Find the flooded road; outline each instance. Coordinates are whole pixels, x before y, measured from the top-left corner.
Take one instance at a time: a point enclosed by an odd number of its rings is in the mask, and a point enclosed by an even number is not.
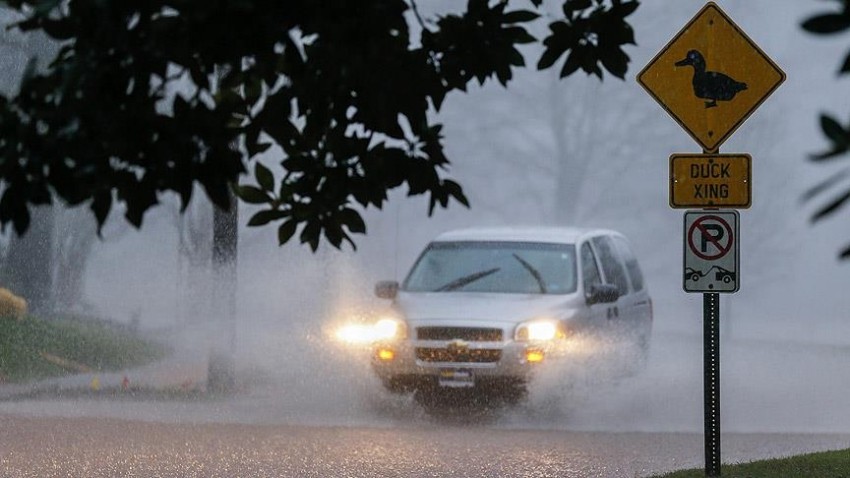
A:
[[[244,370],[245,387],[233,397],[155,397],[85,393],[0,401],[0,476],[201,476],[428,477],[432,476],[633,477],[703,465],[701,347],[700,338],[673,334],[658,334],[647,368],[637,375],[618,375],[615,370],[589,363],[545,371],[525,402],[517,406],[481,412],[462,411],[437,416],[427,413],[409,397],[385,394],[363,363],[346,355],[326,356],[307,367],[296,357],[317,356],[310,346],[263,349],[264,362]],[[846,347],[730,339],[723,349],[722,458],[725,463],[850,447],[850,413],[845,400],[850,374]]]

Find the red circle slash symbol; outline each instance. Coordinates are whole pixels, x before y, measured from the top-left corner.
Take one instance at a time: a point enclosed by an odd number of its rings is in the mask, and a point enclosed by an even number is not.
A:
[[[731,249],[734,243],[733,231],[728,222],[721,217],[714,215],[707,215],[699,218],[690,226],[688,233],[688,243],[689,247],[694,254],[700,258],[706,260],[716,260],[721,258],[727,254]],[[695,242],[696,231],[699,231],[700,240],[698,246]],[[708,253],[708,245],[712,245],[716,252]]]

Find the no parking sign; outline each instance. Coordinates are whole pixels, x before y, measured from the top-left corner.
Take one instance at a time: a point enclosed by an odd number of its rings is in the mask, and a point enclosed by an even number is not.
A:
[[[737,211],[687,211],[684,216],[684,262],[683,289],[687,292],[697,292],[701,293],[718,292],[733,293],[739,291],[739,233],[738,229],[739,215]]]

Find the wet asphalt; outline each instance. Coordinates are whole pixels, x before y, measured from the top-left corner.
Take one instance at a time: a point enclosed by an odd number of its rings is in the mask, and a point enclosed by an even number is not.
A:
[[[573,370],[550,370],[522,405],[485,411],[461,408],[445,414],[427,413],[409,397],[393,397],[383,392],[363,364],[344,356],[307,367],[279,366],[244,373],[250,379],[232,397],[209,395],[186,378],[199,371],[197,366],[155,368],[133,376],[128,390],[120,388],[125,374],[99,377],[103,388],[92,391],[89,377],[79,377],[29,390],[5,386],[6,396],[0,396],[0,477],[621,477],[632,478],[703,465],[700,340],[685,336],[659,336],[647,369],[632,377],[585,362]],[[750,341],[729,341],[724,349],[722,457],[724,464],[850,447],[850,412],[846,399],[850,377],[848,348]],[[288,355],[268,363],[294,364]],[[168,384],[168,389],[151,389],[153,382]]]
[[[93,418],[68,418],[1,415],[0,420],[0,476],[9,477],[507,477],[639,477],[680,468],[702,466],[702,437],[698,434],[666,433],[613,433],[488,429],[483,427],[441,425],[394,428],[344,427],[311,427],[283,425],[209,424],[180,424]],[[783,455],[848,446],[849,437],[836,435],[736,434],[724,437],[725,461],[744,461],[768,456]]]

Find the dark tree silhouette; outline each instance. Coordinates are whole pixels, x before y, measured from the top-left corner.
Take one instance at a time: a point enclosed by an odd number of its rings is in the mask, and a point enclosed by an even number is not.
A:
[[[510,83],[515,68],[526,66],[518,46],[540,41],[545,48],[536,66],[541,69],[559,65],[562,78],[579,70],[602,77],[603,69],[623,79],[629,60],[621,46],[634,42],[633,30],[625,20],[638,6],[635,0],[564,0],[545,37],[538,41],[525,27],[540,20],[541,0],[469,0],[463,12],[423,19],[414,0],[325,0],[12,0],[5,3],[25,16],[16,26],[23,31],[42,31],[62,45],[46,72],[29,70],[17,95],[0,97],[0,221],[23,233],[29,224],[30,208],[60,198],[72,205],[87,203],[101,226],[116,201],[124,203],[128,222],[140,227],[145,212],[159,201],[160,192],[175,191],[186,208],[196,182],[219,208],[229,208],[229,187],[245,202],[264,206],[248,222],[253,226],[275,223],[281,245],[297,234],[315,250],[322,236],[335,246],[366,230],[358,208],[382,207],[390,190],[405,185],[410,195],[429,195],[429,212],[452,201],[468,204],[460,185],[445,176],[449,161],[443,152],[442,126],[433,119],[449,92],[465,90],[471,81]],[[284,172],[276,177],[269,168],[255,161],[252,184],[235,186],[248,161],[259,156],[280,163]]]
[[[831,215],[847,204],[850,199],[850,166],[840,170],[821,182],[817,184],[804,193],[803,199],[807,201],[829,196],[817,209],[812,217],[812,221],[816,222]],[[820,119],[820,123],[823,133],[830,144],[829,148],[825,151],[811,155],[810,160],[820,163],[830,161],[850,159],[847,154],[850,150],[850,125],[845,126],[832,116],[822,112]],[[839,10],[820,13],[802,22],[802,29],[814,34],[825,35],[835,34],[850,29],[850,0],[840,0],[836,3],[842,4]],[[850,73],[850,54],[848,54],[841,65],[838,71],[839,76]],[[839,252],[840,259],[850,259],[850,243]]]

